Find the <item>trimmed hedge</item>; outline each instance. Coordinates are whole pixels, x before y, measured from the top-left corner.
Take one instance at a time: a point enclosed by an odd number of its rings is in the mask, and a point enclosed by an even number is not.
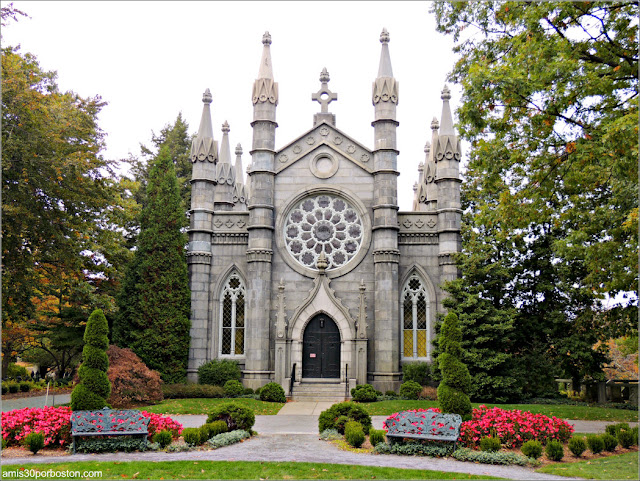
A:
[[[351,390],[351,394],[353,402],[373,402],[377,401],[377,394],[375,389],[372,385],[368,384],[364,384],[360,385],[356,385],[356,387]]]
[[[214,385],[222,387],[227,381],[232,380],[241,381],[241,372],[238,364],[236,361],[225,359],[214,359],[198,367],[198,383],[203,384]]]
[[[268,382],[260,391],[260,400],[267,402],[275,402],[284,403],[286,402],[286,398],[284,390],[278,383],[272,382]]]
[[[540,441],[534,440],[529,440],[523,444],[521,449],[523,454],[529,458],[537,459],[541,457],[543,450],[542,445]]]
[[[426,362],[410,362],[402,365],[403,378],[403,382],[412,381],[416,382],[422,386],[426,386],[429,382],[431,377],[431,369],[430,365]]]
[[[402,397],[413,400],[417,400],[422,390],[422,386],[418,383],[414,381],[407,381],[402,384],[399,391],[400,397]]]
[[[195,384],[188,383],[190,384],[173,384],[163,385],[162,388],[163,395],[165,399],[201,398],[221,398],[225,397],[224,389],[219,386]]]
[[[555,461],[559,461],[563,458],[564,454],[564,449],[563,445],[560,441],[554,440],[550,440],[547,444],[545,448],[545,453],[548,459]]]
[[[580,457],[586,449],[587,445],[583,437],[572,437],[569,441],[568,445],[569,449],[575,457]]]
[[[243,395],[244,391],[243,385],[237,380],[227,380],[223,388],[226,397],[237,397]]]
[[[215,421],[224,421],[227,425],[229,431],[239,430],[250,431],[255,422],[255,417],[254,412],[250,409],[232,402],[221,404],[214,409],[209,415],[207,419],[207,423],[211,423]]]
[[[367,411],[360,406],[353,402],[344,402],[335,404],[321,413],[318,420],[320,433],[327,429],[335,429],[340,431],[337,425],[337,423],[341,416],[345,417],[349,420],[359,422],[363,427],[364,434],[368,434],[371,427],[371,418]]]
[[[371,445],[375,447],[377,444],[386,442],[385,441],[385,431],[383,430],[371,429],[369,431],[369,440]]]
[[[363,444],[365,440],[365,435],[363,430],[363,426],[358,422],[354,421],[348,421],[345,426],[345,439],[349,445],[355,448],[359,448]]]

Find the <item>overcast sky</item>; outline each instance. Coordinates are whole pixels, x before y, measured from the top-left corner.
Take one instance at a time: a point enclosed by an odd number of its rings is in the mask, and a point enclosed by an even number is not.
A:
[[[213,92],[212,115],[215,139],[221,140],[220,126],[226,121],[230,124],[230,146],[242,143],[244,167],[250,162],[252,108],[251,93],[262,53],[262,35],[268,30],[272,37],[271,53],[275,80],[280,84],[277,114],[276,148],[284,146],[312,127],[313,116],[321,107],[310,96],[320,88],[319,74],[325,66],[330,74],[329,88],[338,94],[338,100],[329,104],[329,111],[336,114],[336,127],[371,149],[373,142],[371,88],[377,73],[381,48],[379,37],[384,26],[392,38],[389,45],[394,76],[400,84],[398,112],[399,198],[401,210],[410,210],[419,162],[424,161],[424,144],[431,137],[430,124],[433,116],[441,117],[442,102],[439,95],[455,60],[451,38],[437,33],[428,2],[409,1],[317,2],[222,1],[180,2],[57,2],[13,1],[14,6],[30,15],[2,29],[3,46],[21,44],[21,51],[35,54],[44,70],[57,70],[60,89],[74,91],[85,97],[99,95],[108,103],[99,116],[101,129],[107,133],[105,157],[117,159],[139,154],[139,143],[150,145],[151,131],[157,132],[182,112],[191,133],[197,131],[202,109],[202,94],[207,87]],[[460,89],[451,84],[453,110],[459,103]]]

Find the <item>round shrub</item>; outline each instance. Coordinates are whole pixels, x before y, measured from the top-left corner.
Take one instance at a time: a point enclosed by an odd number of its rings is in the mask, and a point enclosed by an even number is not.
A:
[[[371,418],[367,411],[359,405],[353,402],[344,402],[335,404],[321,413],[318,420],[320,433],[327,429],[336,429],[337,431],[336,423],[341,416],[346,416],[349,420],[358,421],[363,427],[364,434],[368,434],[371,427]]]
[[[8,391],[9,389],[7,384],[3,382],[1,386],[1,391],[3,395],[8,393]]]
[[[605,433],[601,435],[602,440],[604,444],[604,450],[610,452],[614,452],[618,444],[618,439],[614,436],[608,433]]]
[[[588,435],[587,438],[587,444],[590,450],[593,454],[597,454],[604,450],[604,443],[602,439],[599,435]]]
[[[342,416],[339,416],[335,423],[335,428],[339,433],[344,435],[345,433],[345,428],[347,423],[351,421],[349,417],[345,415],[340,415]]]
[[[564,449],[563,445],[560,441],[554,440],[550,440],[547,444],[545,448],[545,452],[548,459],[554,461],[559,461],[563,458],[564,454]]]
[[[22,392],[26,392],[30,391],[31,387],[31,385],[30,384],[26,382],[23,382],[19,384],[20,391]]]
[[[19,390],[19,384],[15,383],[8,383],[9,394],[10,393],[17,393]]]
[[[500,438],[494,437],[485,437],[480,440],[480,450],[486,452],[495,452],[499,451],[501,447],[501,443]]]
[[[385,431],[383,430],[371,429],[369,431],[369,440],[371,445],[375,447],[377,444],[386,442],[385,441]]]
[[[391,390],[386,390],[388,391],[385,391],[384,395],[389,397],[392,398],[397,398],[398,396],[398,395],[395,391]]]
[[[403,382],[412,381],[416,382],[422,386],[428,385],[431,375],[431,370],[430,365],[426,362],[411,362],[402,365],[403,378]]]
[[[584,438],[578,437],[572,437],[569,441],[568,445],[569,449],[575,457],[580,457],[587,447]]]
[[[441,382],[437,389],[437,397],[442,407],[442,412],[459,413],[464,412],[466,416],[473,411],[469,397],[463,392],[455,389]],[[463,420],[465,419],[463,415]]]
[[[262,401],[273,402],[286,403],[286,397],[283,388],[279,384],[274,382],[271,382],[262,387],[259,395]]]
[[[345,426],[345,439],[349,445],[353,447],[358,448],[363,444],[365,439],[365,435],[363,430],[363,426],[359,423],[355,421],[348,421]]]
[[[407,381],[402,384],[400,388],[400,393],[399,391],[400,396],[408,399],[417,400],[419,395],[422,390],[422,386],[414,381]]]
[[[618,441],[621,446],[626,449],[633,445],[634,443],[634,436],[631,430],[621,430],[618,434]]]
[[[183,438],[186,444],[191,446],[195,446],[201,444],[201,432],[200,428],[185,428],[182,433]]]
[[[368,384],[357,385],[357,386],[351,390],[352,400],[356,402],[373,402],[377,401],[377,395],[376,391],[372,385]]]
[[[621,430],[629,430],[629,424],[627,423],[617,423],[615,424],[611,424],[606,426],[605,428],[605,432],[617,438],[618,434]]]
[[[29,434],[24,438],[24,443],[27,448],[34,454],[44,447],[44,434],[39,432],[33,432]]]
[[[254,394],[256,395],[260,395],[262,389],[263,388],[259,387],[255,389]]]
[[[161,448],[164,448],[171,444],[172,440],[172,435],[171,431],[167,430],[163,430],[154,434],[152,439],[154,443],[159,444]],[[199,433],[198,436],[199,438]]]
[[[246,395],[252,395],[254,394],[254,390],[252,388],[246,387],[248,388],[244,388],[243,394]]]
[[[241,372],[237,362],[229,359],[214,359],[202,365],[198,369],[198,383],[201,384],[217,385],[222,387],[229,380],[233,380],[240,381],[241,377]]]
[[[250,432],[255,422],[255,416],[252,410],[250,409],[232,402],[228,402],[219,405],[210,413],[207,419],[207,423],[210,423],[221,420],[227,423],[228,431],[241,430]]]
[[[242,395],[244,391],[244,387],[239,381],[235,380],[228,380],[224,385],[223,389],[226,397],[237,397]]]
[[[529,458],[537,459],[541,457],[543,449],[542,445],[539,441],[535,440],[529,440],[522,445],[521,449],[523,454]]]

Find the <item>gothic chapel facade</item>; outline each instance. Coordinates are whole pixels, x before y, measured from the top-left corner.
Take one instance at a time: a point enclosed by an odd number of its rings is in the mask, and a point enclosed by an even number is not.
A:
[[[292,398],[343,399],[355,384],[371,383],[380,391],[400,388],[402,363],[431,360],[436,313],[442,310],[443,291],[438,286],[458,275],[451,254],[460,251],[460,143],[454,131],[447,86],[442,93],[443,106],[440,124],[433,118],[431,142],[427,142],[425,164],[420,164],[412,211],[399,212],[397,190],[396,108],[398,104],[398,82],[393,75],[389,51],[389,34],[382,30],[379,71],[372,90],[374,143],[372,150],[338,129],[327,105],[338,97],[328,89],[329,74],[322,70],[320,91],[312,96],[321,103],[321,111],[314,116],[314,126],[276,151],[275,142],[278,85],[274,80],[270,52],[271,36],[265,33],[259,74],[253,85],[253,142],[247,180],[243,183],[242,150],[238,144],[232,161],[226,122],[219,147],[214,138],[210,115],[211,93],[204,92],[202,120],[190,154],[193,165],[188,257],[191,293],[191,338],[188,369],[189,380],[196,381],[198,366],[214,358],[236,359],[242,368],[244,385],[255,389],[271,381],[278,382]]]

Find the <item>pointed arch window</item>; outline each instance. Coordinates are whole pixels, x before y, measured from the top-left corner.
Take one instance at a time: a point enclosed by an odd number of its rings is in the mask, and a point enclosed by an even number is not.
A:
[[[417,274],[413,274],[408,279],[402,291],[400,312],[401,316],[402,342],[402,358],[406,360],[425,360],[430,361],[432,348],[431,343],[431,303],[423,282]]]
[[[241,278],[237,273],[232,273],[226,281],[222,290],[220,305],[220,323],[219,354],[222,356],[244,356],[245,352],[245,306],[246,290]]]

